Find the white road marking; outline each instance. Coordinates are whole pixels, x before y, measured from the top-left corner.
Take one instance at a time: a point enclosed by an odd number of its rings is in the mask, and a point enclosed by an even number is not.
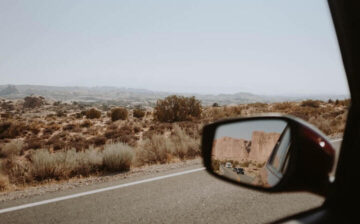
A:
[[[191,169],[193,170],[184,171],[167,175],[151,178],[124,184],[117,185],[109,187],[98,189],[80,193],[69,195],[41,201],[22,205],[7,208],[1,209],[0,210],[0,214],[28,208],[42,205],[56,202],[75,198],[102,192],[109,191],[117,189],[135,185],[150,182],[168,178],[182,175],[200,171],[205,170],[204,166],[203,168]],[[331,142],[335,142],[342,141],[342,139],[336,139],[334,140],[329,141]]]
[[[93,190],[85,192],[69,195],[41,201],[22,205],[7,208],[1,209],[0,210],[0,214],[8,212],[10,212],[23,209],[37,206],[56,202],[75,198],[102,192],[109,191],[117,189],[135,185],[150,182],[168,178],[182,175],[196,172],[201,171],[206,169],[203,167],[199,168],[180,172],[162,176],[147,179],[133,182],[129,183],[122,184],[109,187]]]
[[[335,140],[330,140],[330,142],[338,142],[344,140],[342,139],[333,139]]]

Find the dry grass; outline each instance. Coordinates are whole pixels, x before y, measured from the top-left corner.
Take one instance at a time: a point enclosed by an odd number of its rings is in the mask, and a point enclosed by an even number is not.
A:
[[[0,192],[3,191],[7,190],[9,187],[9,180],[8,176],[0,173]]]
[[[227,118],[234,117],[238,117],[242,115],[243,106],[226,106],[222,107],[209,107],[204,110],[202,116],[205,121],[209,121],[210,122]]]
[[[164,119],[171,122],[161,122],[156,119],[156,110],[147,109],[138,114],[135,108],[131,111],[133,116],[127,116],[126,120],[111,121],[111,109],[117,107],[111,106],[101,109],[107,111],[108,116],[101,116],[100,105],[97,110],[90,105],[72,105],[47,103],[34,108],[23,108],[21,104],[14,104],[14,109],[10,115],[4,114],[8,112],[0,107],[1,120],[0,125],[0,161],[2,169],[0,176],[0,189],[4,186],[13,186],[51,179],[66,179],[75,176],[86,176],[92,174],[99,174],[109,171],[124,171],[130,169],[133,163],[137,165],[164,163],[196,157],[200,154],[200,142],[202,126],[210,122],[226,118],[250,116],[258,114],[275,112],[297,116],[313,124],[328,135],[336,135],[344,131],[350,100],[330,100],[326,102],[309,100],[301,102],[287,102],[266,104],[258,103],[229,106],[204,107],[201,111],[201,117],[195,116],[189,116],[183,121],[174,121],[179,119],[174,115],[174,119]],[[110,148],[127,148],[125,155],[132,155],[132,159],[124,159],[130,162],[130,166],[115,156],[124,157],[119,150]],[[244,164],[249,170],[258,168],[259,164]],[[64,115],[69,116],[56,116],[59,111]],[[178,106],[189,107],[186,103]],[[120,142],[108,145],[107,142]],[[186,117],[185,111],[180,117]],[[92,112],[94,116],[89,116]],[[90,118],[85,118],[86,114]]]
[[[29,164],[27,161],[23,161],[19,159],[14,157],[10,157],[10,158],[3,160],[1,164],[1,169],[3,173],[7,175],[10,183],[16,184],[19,185],[23,185],[31,180],[31,176],[29,174]]]
[[[8,143],[6,143],[0,151],[0,157],[5,157],[5,158],[13,156],[17,156],[20,155],[23,149],[24,143],[22,140],[16,139]]]
[[[181,159],[189,158],[193,158],[199,155],[200,155],[200,142],[199,138],[197,139],[193,138],[186,134],[184,130],[182,129],[177,125],[175,125],[174,128],[174,133],[170,138],[173,143],[174,147],[174,154]]]
[[[130,167],[134,159],[134,150],[129,146],[123,143],[113,143],[105,146],[105,148],[102,153],[103,155],[103,164],[105,168],[106,169],[110,171],[126,171],[130,170]]]
[[[171,153],[173,149],[173,142],[169,139],[165,137],[162,135],[154,135],[149,138],[143,140],[139,145],[136,152],[136,160],[138,164],[139,165],[150,164],[161,163],[165,163],[171,160]]]
[[[136,156],[137,161],[139,165],[148,164],[161,163],[165,163],[169,162],[174,158],[178,158],[182,159],[189,158],[193,158],[200,154],[200,140],[192,137],[186,134],[184,130],[179,127],[180,126],[175,125],[173,134],[169,138],[162,135],[157,134],[153,135],[149,138],[144,139],[139,145]]]
[[[31,171],[31,175],[35,180],[56,179],[65,179],[74,176],[81,175],[86,176],[100,169],[102,165],[102,156],[98,151],[94,149],[90,149],[83,152],[76,152],[75,149],[53,153],[51,153],[47,150],[41,149],[35,152],[32,156]]]
[[[87,150],[78,152],[74,149],[52,153],[45,149],[36,150],[31,156],[30,173],[29,179],[40,181],[48,179],[54,179],[58,180],[63,179],[67,179],[74,176],[87,176],[92,173],[96,173],[103,170],[114,171],[125,171],[129,170],[134,158],[134,150],[129,146],[122,143],[113,143],[105,145],[105,149],[101,151],[91,148]]]

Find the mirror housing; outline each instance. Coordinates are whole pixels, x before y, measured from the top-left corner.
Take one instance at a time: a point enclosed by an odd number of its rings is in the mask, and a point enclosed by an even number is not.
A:
[[[238,185],[257,190],[268,192],[282,192],[305,191],[311,192],[322,196],[326,195],[331,183],[330,178],[330,174],[334,165],[335,157],[335,151],[326,136],[313,126],[300,119],[289,116],[271,115],[273,116],[264,116],[243,118],[231,119],[217,122],[204,126],[202,138],[202,153],[204,164],[208,172],[218,178]],[[255,186],[249,183],[236,181],[220,174],[214,171],[212,163],[214,143],[216,132],[219,127],[226,125],[253,121],[262,122],[275,121],[273,120],[286,122],[291,134],[290,146],[288,150],[289,158],[287,162],[286,169],[278,180],[273,184],[265,186]],[[270,159],[274,156],[271,154]]]

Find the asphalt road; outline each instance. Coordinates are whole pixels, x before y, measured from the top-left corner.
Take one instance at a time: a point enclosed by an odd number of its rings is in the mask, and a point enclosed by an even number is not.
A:
[[[322,204],[323,198],[307,193],[267,194],[241,188],[218,180],[208,174],[204,170],[163,178],[157,177],[189,170],[193,170],[200,167],[189,167],[185,169],[139,177],[126,179],[115,183],[107,183],[54,193],[50,193],[39,196],[11,201],[0,204],[0,210],[6,208],[57,198],[112,186],[124,186],[122,187],[59,201],[42,204],[0,214],[0,223],[105,223],[261,223],[273,221],[281,217],[316,207]],[[154,177],[159,179],[149,179]],[[333,144],[339,145],[339,142]]]
[[[237,174],[234,170],[233,172],[233,168],[227,168],[222,165],[220,165],[220,172],[222,172],[221,176],[222,175],[227,177],[227,178],[235,180],[241,182],[248,183],[252,183],[254,179],[254,178],[251,177],[246,175],[241,174]]]

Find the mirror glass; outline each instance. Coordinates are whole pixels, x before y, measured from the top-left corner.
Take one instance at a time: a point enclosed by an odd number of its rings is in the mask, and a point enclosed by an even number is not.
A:
[[[240,182],[267,188],[275,186],[281,179],[287,167],[287,163],[289,159],[289,151],[291,140],[291,131],[286,121],[274,119],[263,120],[253,120],[236,122],[220,125],[216,130],[213,143],[212,152],[212,170],[218,175]]]

